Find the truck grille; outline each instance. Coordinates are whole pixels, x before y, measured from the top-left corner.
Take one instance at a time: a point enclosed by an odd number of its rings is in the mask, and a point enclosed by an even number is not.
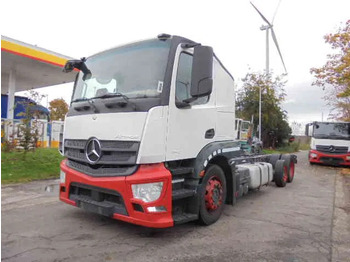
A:
[[[316,145],[316,150],[320,152],[323,152],[333,154],[346,154],[348,151],[348,147],[342,146],[334,146],[320,145]]]
[[[321,157],[320,160],[323,164],[324,163],[331,165],[340,165],[345,162],[344,161],[342,158],[332,157]]]
[[[136,161],[140,142],[128,141],[115,141],[103,140],[99,141],[101,146],[101,157],[95,164],[91,164],[86,157],[85,150],[86,145],[89,140],[78,140],[66,139],[64,142],[64,155],[68,158],[67,165],[76,170],[91,176],[122,176],[129,175],[135,172],[137,168]]]

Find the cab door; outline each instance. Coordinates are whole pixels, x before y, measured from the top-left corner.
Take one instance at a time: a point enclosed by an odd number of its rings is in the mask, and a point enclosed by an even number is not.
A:
[[[166,161],[182,159],[195,158],[204,146],[215,140],[216,124],[215,93],[213,89],[210,94],[196,98],[191,95],[191,87],[193,74],[192,70],[199,70],[193,67],[194,61],[193,48],[182,48],[179,44],[174,62],[174,66],[170,93],[168,117],[168,124],[166,150]]]

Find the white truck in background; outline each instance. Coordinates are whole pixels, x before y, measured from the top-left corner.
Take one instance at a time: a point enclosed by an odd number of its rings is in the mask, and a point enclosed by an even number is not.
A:
[[[263,153],[262,152],[263,146],[261,141],[255,136],[253,130],[254,128],[253,123],[253,119],[250,123],[249,121],[238,118],[236,118],[235,121],[234,135],[236,142],[237,140],[240,144],[242,149],[250,153],[259,154]]]
[[[319,122],[315,121],[306,125],[306,130],[305,135],[311,137],[309,156],[309,160],[310,164],[316,164],[339,165],[350,166],[350,122]]]
[[[207,226],[217,221],[223,212],[224,204],[234,204],[238,198],[252,190],[258,189],[274,180],[277,186],[283,187],[294,178],[296,155],[272,155],[250,154],[242,149],[232,130],[235,124],[235,112],[234,79],[213,52],[212,48],[179,36],[161,34],[156,38],[129,44],[101,52],[86,59],[68,61],[63,70],[67,72],[78,70],[70,108],[66,118],[60,151],[67,158],[61,162],[60,200],[77,207],[117,219],[148,227],[165,228],[197,219]]]

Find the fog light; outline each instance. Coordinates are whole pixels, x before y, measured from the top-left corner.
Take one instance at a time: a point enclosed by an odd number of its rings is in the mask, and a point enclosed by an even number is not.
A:
[[[163,206],[154,206],[150,207],[147,207],[147,211],[150,212],[165,212],[166,210],[167,209]]]
[[[66,176],[65,171],[64,173],[61,169],[60,171],[60,183],[65,183],[65,180]]]
[[[132,191],[134,198],[140,199],[145,202],[149,202],[156,201],[160,197],[162,190],[163,186],[163,182],[157,182],[157,183],[137,184],[133,184],[132,187]]]
[[[315,153],[310,153],[310,158],[317,158],[317,154]]]

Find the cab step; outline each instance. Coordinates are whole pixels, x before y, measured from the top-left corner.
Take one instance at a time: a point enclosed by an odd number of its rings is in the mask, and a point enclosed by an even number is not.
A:
[[[171,172],[173,176],[178,176],[190,174],[193,174],[194,170],[194,168],[192,167],[182,167],[178,168],[170,169],[170,173]]]
[[[180,189],[176,190],[173,190],[172,193],[172,199],[173,201],[176,200],[185,198],[194,196],[196,192],[194,189]]]
[[[197,214],[183,213],[184,214],[174,215],[173,216],[174,224],[176,225],[186,223],[192,221],[194,221],[198,219],[198,215]]]

